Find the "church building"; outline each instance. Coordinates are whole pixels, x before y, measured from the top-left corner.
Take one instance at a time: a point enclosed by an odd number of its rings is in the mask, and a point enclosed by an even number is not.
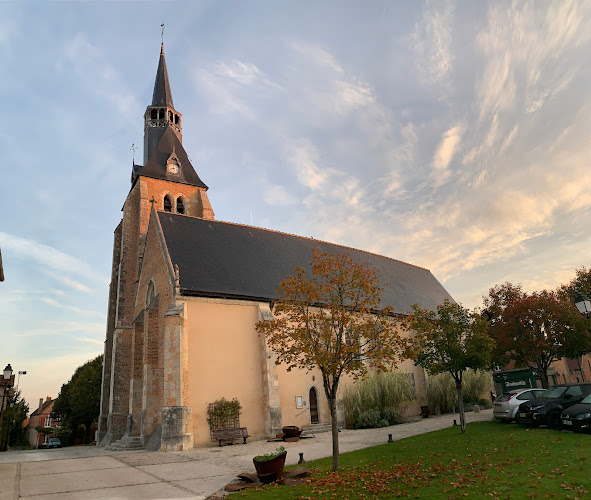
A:
[[[104,358],[101,403],[97,444],[107,446],[124,437],[163,451],[183,450],[212,443],[206,412],[209,404],[222,398],[238,400],[242,407],[239,424],[247,428],[252,440],[273,436],[284,426],[330,422],[330,415],[319,372],[289,371],[277,364],[270,349],[254,328],[259,320],[271,321],[279,283],[293,273],[295,267],[309,265],[314,247],[328,253],[346,252],[356,262],[367,263],[377,270],[385,289],[382,295],[382,305],[392,306],[397,313],[407,314],[415,303],[431,309],[451,297],[430,271],[394,259],[317,240],[215,219],[206,186],[192,165],[182,144],[182,114],[175,109],[162,45],[152,100],[145,113],[143,165],[132,164],[131,187],[122,210],[122,220],[115,230]],[[424,395],[424,371],[407,360],[398,368],[413,374],[418,396]]]

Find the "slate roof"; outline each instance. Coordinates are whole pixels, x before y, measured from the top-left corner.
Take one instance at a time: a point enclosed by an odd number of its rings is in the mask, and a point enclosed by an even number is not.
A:
[[[157,72],[154,87],[152,103],[152,106],[168,106],[174,108],[167,69],[165,59],[163,44],[162,44]]]
[[[208,188],[199,177],[195,171],[189,159],[185,150],[173,129],[168,125],[160,140],[145,166],[142,167],[134,164],[132,176],[135,180],[135,176],[142,176],[159,179],[201,187],[207,189]],[[181,167],[179,173],[175,174],[167,172],[167,161],[173,152],[176,154]]]
[[[369,264],[379,272],[382,284],[387,284],[382,295],[382,306],[391,305],[396,313],[407,313],[411,311],[411,306],[418,303],[427,308],[434,309],[446,299],[454,301],[429,270],[386,257],[312,239],[254,227],[218,221],[213,221],[165,212],[157,212],[172,263],[179,266],[181,294],[201,296],[250,299],[266,301],[278,298],[277,289],[280,282],[291,274],[297,266],[309,267],[314,246],[329,253],[346,252],[356,262]]]

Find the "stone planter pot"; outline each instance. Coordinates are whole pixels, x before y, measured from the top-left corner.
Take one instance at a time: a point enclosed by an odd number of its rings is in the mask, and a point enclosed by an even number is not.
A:
[[[263,461],[258,461],[253,458],[253,462],[258,476],[262,476],[269,477],[268,474],[276,474],[276,479],[281,480],[286,459],[287,451],[283,452],[283,453],[272,459]]]

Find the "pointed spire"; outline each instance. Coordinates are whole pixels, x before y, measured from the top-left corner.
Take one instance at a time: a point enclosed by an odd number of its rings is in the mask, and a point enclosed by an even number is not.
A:
[[[168,106],[174,108],[167,70],[164,51],[164,47],[162,42],[159,62],[154,87],[152,106]]]

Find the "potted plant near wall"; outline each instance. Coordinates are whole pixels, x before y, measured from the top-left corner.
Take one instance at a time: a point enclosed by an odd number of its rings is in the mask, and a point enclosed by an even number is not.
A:
[[[253,457],[253,461],[257,474],[262,482],[270,482],[276,480],[281,480],[285,463],[287,452],[283,446],[270,453]]]

